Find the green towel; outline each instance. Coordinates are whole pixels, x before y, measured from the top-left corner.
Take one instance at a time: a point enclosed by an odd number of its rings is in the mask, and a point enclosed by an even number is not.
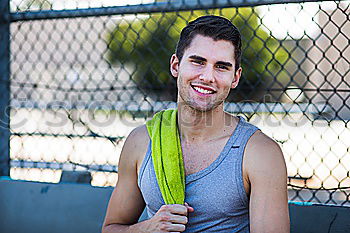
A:
[[[157,179],[165,204],[184,204],[185,194],[185,181],[184,166],[181,146],[177,123],[177,109],[170,109],[159,112],[150,120],[146,122],[148,132],[152,141],[152,154],[153,164]]]

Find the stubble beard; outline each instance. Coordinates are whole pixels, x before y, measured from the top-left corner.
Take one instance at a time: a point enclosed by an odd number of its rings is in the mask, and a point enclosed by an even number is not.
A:
[[[184,92],[184,90],[179,90],[178,96],[179,94],[178,102],[183,106],[187,106],[194,111],[198,112],[203,113],[209,112],[214,110],[222,104],[225,102],[223,101],[227,98],[219,98],[215,100],[203,101],[204,104],[198,103],[198,102],[194,100],[189,96],[186,97],[186,95]]]
[[[202,104],[202,106],[196,102],[195,101],[187,100],[183,100],[184,104],[192,109],[192,110],[203,113],[212,111],[214,110],[223,103],[223,101],[219,101],[212,103],[208,103],[203,106]]]
[[[223,92],[227,94],[222,94],[214,99],[209,98],[209,101],[202,101],[206,104],[202,105],[196,101],[192,100],[196,98],[190,96],[192,95],[189,93],[193,90],[189,90],[192,88],[188,83],[188,90],[186,90],[186,84],[181,81],[183,81],[179,76],[177,82],[178,90],[178,104],[180,104],[185,107],[186,106],[187,106],[191,109],[196,112],[202,113],[206,113],[214,110],[222,104],[223,104],[225,100],[229,94],[230,89],[226,90],[227,91]]]

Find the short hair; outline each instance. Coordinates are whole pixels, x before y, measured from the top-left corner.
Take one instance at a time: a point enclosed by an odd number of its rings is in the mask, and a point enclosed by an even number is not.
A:
[[[201,35],[209,37],[215,40],[223,40],[230,41],[234,47],[235,69],[236,70],[240,67],[241,55],[241,36],[239,31],[236,26],[232,24],[229,20],[223,17],[211,15],[199,17],[195,20],[190,22],[181,32],[179,40],[177,44],[175,53],[180,62],[184,54],[185,49],[189,47],[193,39],[197,35]]]

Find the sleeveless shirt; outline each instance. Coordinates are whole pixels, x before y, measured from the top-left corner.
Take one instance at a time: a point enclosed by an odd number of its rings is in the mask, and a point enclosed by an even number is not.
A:
[[[201,171],[185,176],[185,201],[194,208],[194,212],[188,214],[188,221],[185,232],[249,232],[249,198],[244,190],[242,167],[243,156],[245,147],[249,139],[258,128],[248,123],[240,116],[239,121],[234,131],[228,140],[218,157],[206,168]],[[138,184],[145,202],[148,216],[151,217],[165,204],[158,185],[153,165],[151,153],[151,141],[150,141],[147,152],[141,166],[138,178]]]

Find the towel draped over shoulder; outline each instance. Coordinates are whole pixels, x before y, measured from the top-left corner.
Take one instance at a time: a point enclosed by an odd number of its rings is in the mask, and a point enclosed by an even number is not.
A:
[[[152,158],[158,184],[164,200],[165,204],[184,204],[185,194],[185,178],[183,158],[177,122],[177,109],[169,109],[156,113],[152,119],[146,122],[147,129],[152,142]]]

